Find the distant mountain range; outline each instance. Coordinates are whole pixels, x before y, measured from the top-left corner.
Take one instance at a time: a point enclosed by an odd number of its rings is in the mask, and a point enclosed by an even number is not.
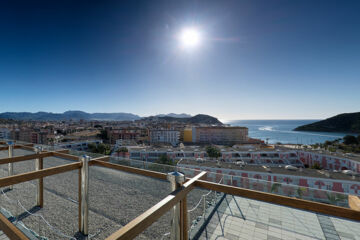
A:
[[[360,112],[355,112],[357,113],[348,113],[340,114],[330,118],[324,120],[309,124],[301,126],[298,127],[293,130],[298,131],[306,131],[329,132],[333,132],[356,133],[360,133]]]
[[[159,117],[167,117],[182,118],[188,118],[192,117],[191,115],[184,113],[180,114],[170,113],[168,114],[159,114],[154,116]]]
[[[81,111],[67,111],[63,113],[39,112],[35,113],[27,112],[8,112],[0,113],[0,119],[26,120],[45,121],[51,121],[74,120],[81,120],[79,119],[87,120],[120,121],[131,121],[141,119],[143,118],[139,116],[131,113],[89,113]],[[170,122],[175,121],[190,123],[199,123],[218,124],[222,124],[219,120],[213,117],[206,115],[200,114],[193,117],[191,115],[183,113],[181,114],[170,113],[168,114],[161,114],[151,117],[146,117],[143,119],[156,117]]]
[[[217,119],[217,118],[207,115],[203,114],[199,114],[192,117],[180,117],[162,116],[164,117],[153,116],[145,118],[143,119],[151,120],[152,118],[156,118],[164,120],[168,122],[180,122],[190,124],[197,124],[201,123],[206,124],[220,125],[224,124]]]
[[[87,120],[98,120],[121,121],[130,121],[140,119],[141,117],[137,115],[129,113],[88,113],[81,111],[67,111],[63,113],[39,112],[35,113],[25,112],[8,112],[0,113],[0,118],[6,119],[21,120],[33,120],[44,121],[48,120],[49,121],[74,120],[78,120],[82,119]]]

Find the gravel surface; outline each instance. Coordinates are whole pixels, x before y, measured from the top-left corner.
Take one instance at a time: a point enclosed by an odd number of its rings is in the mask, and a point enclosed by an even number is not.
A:
[[[89,233],[92,239],[103,239],[111,234],[154,205],[170,193],[169,182],[105,168],[90,166],[89,201]],[[6,192],[6,195],[0,193],[0,205],[22,220],[25,225],[41,235],[53,239],[67,239],[71,236],[77,236],[78,226],[78,170],[68,172],[44,178],[44,209],[35,209],[36,181],[32,181],[15,185],[13,190]],[[162,235],[170,231],[170,213],[167,213],[136,238],[139,239],[161,239]],[[34,159],[24,162],[14,163],[14,170],[15,174],[34,171]],[[194,189],[188,196],[188,209],[193,208],[204,194],[209,191],[198,189]],[[72,162],[64,159],[50,157],[44,159],[44,168],[62,165]],[[27,214],[17,202],[18,201],[28,210],[33,210],[35,214],[41,214],[54,228],[48,226],[40,217]],[[190,222],[202,213],[202,203],[190,216]],[[7,176],[7,164],[0,165],[0,177]],[[30,154],[32,153],[27,151],[17,149],[13,151],[15,156]],[[0,151],[0,158],[7,158],[7,151]],[[65,233],[66,237],[61,235]]]

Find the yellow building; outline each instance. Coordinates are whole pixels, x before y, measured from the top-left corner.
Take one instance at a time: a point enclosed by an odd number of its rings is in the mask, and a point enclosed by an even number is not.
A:
[[[192,142],[192,129],[190,128],[185,128],[184,131],[183,141],[186,142]]]

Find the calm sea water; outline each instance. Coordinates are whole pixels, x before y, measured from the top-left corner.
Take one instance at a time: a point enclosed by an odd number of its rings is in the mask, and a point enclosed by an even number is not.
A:
[[[249,137],[265,140],[269,139],[268,140],[269,143],[275,143],[279,142],[283,143],[304,144],[324,143],[327,140],[334,140],[342,137],[346,135],[345,133],[319,132],[303,132],[293,131],[293,129],[299,126],[317,121],[319,120],[238,120],[236,121],[231,121],[227,123],[233,126],[244,126],[249,128]]]

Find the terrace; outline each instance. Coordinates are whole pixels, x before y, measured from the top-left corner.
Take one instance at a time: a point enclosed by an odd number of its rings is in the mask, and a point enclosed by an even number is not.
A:
[[[84,157],[83,153],[43,146],[39,148],[24,143],[8,144],[0,141],[0,174],[1,200],[0,229],[11,239],[81,239],[85,238],[98,239],[226,239],[360,239],[360,209],[358,197],[345,195],[346,201],[336,206],[337,202],[323,203],[301,199],[301,196],[285,196],[248,189],[233,186],[231,176],[202,172],[191,169],[132,160],[125,160],[103,156]],[[185,172],[185,177],[173,172]]]

